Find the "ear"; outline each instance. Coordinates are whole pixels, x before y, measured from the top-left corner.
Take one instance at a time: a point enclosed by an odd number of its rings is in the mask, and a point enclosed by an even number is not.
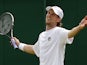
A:
[[[57,19],[57,23],[61,22],[61,18],[59,16]]]

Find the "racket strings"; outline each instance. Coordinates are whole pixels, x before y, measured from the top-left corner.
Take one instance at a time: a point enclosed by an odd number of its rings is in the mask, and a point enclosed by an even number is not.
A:
[[[0,33],[2,33],[4,35],[9,32],[12,27],[12,19],[10,15],[8,14],[4,14],[0,19]]]

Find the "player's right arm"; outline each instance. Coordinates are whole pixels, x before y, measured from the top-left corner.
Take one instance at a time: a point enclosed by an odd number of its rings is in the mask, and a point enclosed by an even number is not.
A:
[[[16,44],[19,48],[21,50],[27,53],[31,54],[35,54],[34,50],[33,49],[33,45],[24,44],[19,41],[19,38],[18,40],[15,36],[14,39],[16,43]]]

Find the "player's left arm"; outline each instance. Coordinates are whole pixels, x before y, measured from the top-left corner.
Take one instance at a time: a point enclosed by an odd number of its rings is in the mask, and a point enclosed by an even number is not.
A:
[[[77,34],[83,29],[86,27],[87,27],[87,16],[86,16],[81,20],[80,24],[72,29],[71,30],[68,34],[68,38],[72,38],[73,37]]]

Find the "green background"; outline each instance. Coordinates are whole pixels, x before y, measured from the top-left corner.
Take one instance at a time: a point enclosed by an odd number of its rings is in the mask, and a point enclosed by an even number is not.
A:
[[[81,20],[87,13],[87,0],[20,0],[22,1],[16,0],[0,0],[0,14],[7,11],[11,12],[14,16],[15,18],[14,35],[15,36],[22,42],[29,44],[33,44],[37,41],[39,33],[43,31],[44,29],[45,31],[45,16],[46,10],[45,12],[45,7],[51,5],[51,6],[56,5],[60,6],[64,11],[64,17],[62,21],[63,23],[63,27],[68,28],[66,29],[71,29],[77,25],[78,25]],[[3,36],[0,35],[0,65],[39,65],[39,61],[37,57],[34,55],[29,54],[25,53],[24,53],[21,51],[17,49],[14,50],[14,49],[11,45],[9,41],[10,41],[7,37]],[[86,62],[87,54],[87,50],[86,52],[87,47],[87,43],[86,39],[87,37],[86,32],[87,34],[87,28],[85,28],[85,29],[81,31],[77,36],[76,34],[74,41],[72,45],[67,45],[66,47],[65,64],[66,65],[87,65],[87,60]]]

